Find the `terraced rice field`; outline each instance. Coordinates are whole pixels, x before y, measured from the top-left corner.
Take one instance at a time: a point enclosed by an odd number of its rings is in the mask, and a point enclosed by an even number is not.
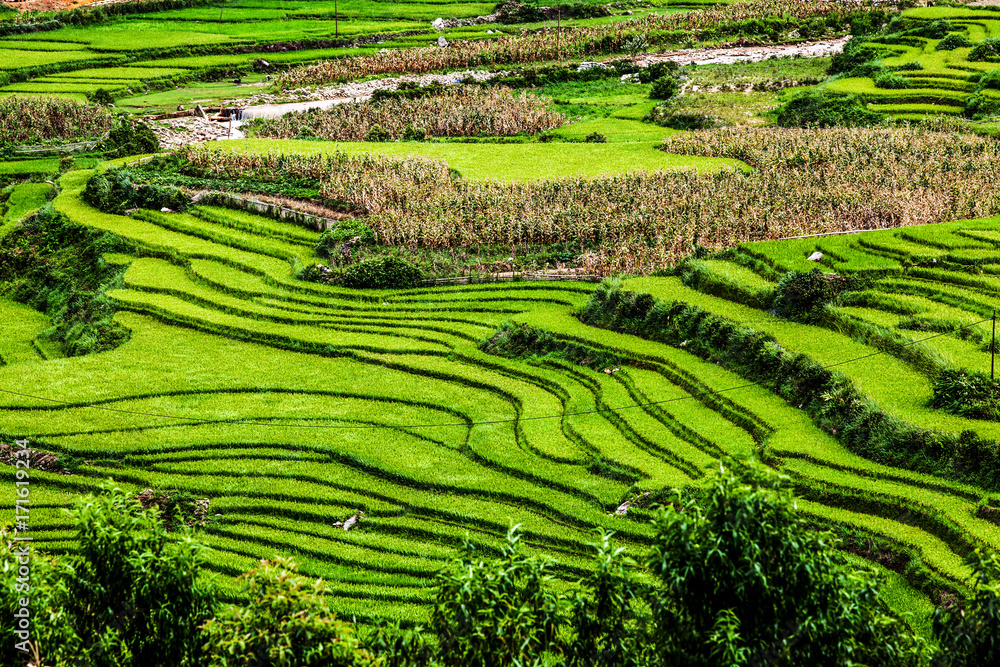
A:
[[[332,582],[336,609],[348,616],[426,621],[434,573],[457,553],[466,534],[487,553],[495,553],[511,523],[524,524],[529,552],[554,559],[559,578],[572,583],[587,567],[593,527],[611,528],[635,555],[650,540],[649,509],[613,516],[617,504],[639,491],[695,484],[725,456],[747,457],[766,442],[781,459],[805,498],[799,508],[818,523],[854,530],[917,557],[938,584],[958,590],[967,574],[962,556],[974,546],[1000,547],[1000,527],[975,514],[984,490],[914,472],[879,465],[851,453],[795,406],[684,350],[584,325],[572,315],[594,289],[587,283],[511,283],[362,293],[294,280],[291,265],[310,257],[315,231],[219,208],[210,215],[145,213],[132,218],[99,213],[79,199],[89,171],[64,174],[53,206],[74,221],[120,235],[149,251],[140,257],[108,255],[106,261],[128,265],[123,286],[109,294],[124,309],[116,317],[132,338],[113,352],[49,361],[35,343],[47,322],[5,304],[3,340],[0,385],[12,392],[0,395],[0,430],[31,438],[36,447],[71,455],[83,462],[72,475],[34,472],[32,526],[38,546],[57,553],[72,547],[61,509],[108,477],[131,487],[182,490],[209,499],[213,523],[202,531],[212,569],[234,597],[232,578],[266,556],[292,553],[309,573]],[[1000,273],[1000,219],[815,240],[750,244],[744,249],[783,269],[804,266],[804,257],[819,247],[833,271],[846,266],[880,275],[866,307],[845,308],[845,315],[897,326],[908,315],[967,323],[983,319]],[[626,285],[668,299],[682,299],[775,335],[783,346],[837,364],[875,351],[833,331],[777,320],[765,312],[689,289],[674,278],[631,279]],[[912,424],[955,431],[970,428],[1000,439],[1000,427],[930,411],[927,378],[902,360],[887,356],[838,367],[878,403]],[[516,361],[484,353],[478,345],[509,319],[544,328],[556,336],[623,359],[612,373],[551,357]],[[982,369],[990,357],[974,342],[944,336],[924,344],[959,365]],[[899,611],[926,611],[931,602],[910,569],[892,575],[893,603]],[[713,259],[712,270],[766,289],[770,283],[743,268]],[[332,524],[363,510],[361,529],[346,532]],[[927,334],[899,328],[916,339]]]
[[[968,80],[970,76],[998,69],[1000,63],[994,59],[974,61],[969,58],[974,46],[988,38],[1000,38],[1000,13],[983,8],[921,7],[908,10],[902,14],[903,18],[926,24],[941,20],[949,21],[955,29],[949,35],[964,35],[971,46],[939,50],[941,39],[912,36],[896,39],[875,39],[865,45],[884,52],[881,64],[888,69],[902,68],[895,73],[907,80],[907,86],[898,88],[878,88],[872,78],[856,77],[843,77],[826,84],[830,90],[864,95],[872,100],[868,108],[902,120],[922,118],[930,114],[962,114],[969,97],[977,90],[976,82]],[[987,88],[980,94],[1000,101],[1000,91]]]
[[[393,3],[369,0],[320,1],[258,0],[230,0],[222,6],[207,5],[115,17],[92,26],[70,26],[0,38],[0,96],[14,94],[42,94],[82,100],[98,88],[108,89],[117,97],[137,95],[153,83],[171,77],[177,82],[203,78],[208,69],[247,70],[254,59],[261,58],[280,66],[353,55],[375,53],[384,48],[426,47],[436,42],[438,34],[430,25],[437,18],[468,18],[491,14],[495,4],[457,1]],[[660,0],[653,9],[639,9],[630,19],[650,13],[672,13],[726,2],[678,2]],[[490,23],[447,30],[447,39],[489,38],[500,27]],[[597,19],[561,21],[566,27],[623,20],[619,15]],[[535,29],[555,22],[523,25]],[[172,69],[171,73],[153,71],[157,68]]]
[[[261,56],[276,63],[300,63],[324,57],[374,51],[387,47],[425,46],[435,39],[429,23],[440,16],[474,16],[492,12],[492,4],[458,2],[397,4],[355,0],[339,1],[335,21],[334,2],[288,2],[284,0],[236,0],[219,7],[206,6],[122,16],[99,24],[15,35],[0,39],[0,73],[16,74],[16,79],[0,87],[0,95],[25,93],[53,95],[81,99],[101,86],[118,96],[143,90],[148,83],[172,77],[177,80],[195,77],[208,68],[243,68]],[[426,33],[418,38],[408,34],[359,49],[342,48],[352,40],[377,34],[394,35],[415,32]],[[262,45],[308,41],[344,42],[336,47],[327,45],[320,49],[280,48],[271,50]],[[254,44],[262,44],[261,52],[254,53]],[[466,31],[456,30],[456,37],[464,37]]]

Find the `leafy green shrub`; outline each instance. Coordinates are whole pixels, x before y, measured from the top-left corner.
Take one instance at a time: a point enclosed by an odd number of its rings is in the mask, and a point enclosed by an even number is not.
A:
[[[994,69],[984,73],[977,73],[967,78],[977,84],[971,95],[965,100],[964,113],[966,117],[978,120],[1000,115],[1000,96],[987,94],[983,94],[983,90],[1000,90],[1000,70]]]
[[[120,237],[75,223],[46,206],[12,230],[0,244],[0,289],[15,300],[47,314],[53,323],[47,337],[59,343],[67,356],[77,356],[114,349],[129,338],[129,332],[113,320],[118,307],[104,295],[107,290],[118,286],[126,267],[106,264],[101,256],[108,252],[134,252],[134,248]]]
[[[875,124],[881,121],[880,115],[867,109],[863,97],[821,90],[819,91],[808,91],[797,95],[779,109],[777,113],[777,125],[784,127],[798,127],[865,126]]]
[[[936,45],[935,50],[941,51],[946,50],[950,51],[959,48],[963,48],[972,46],[972,43],[964,33],[950,33]]]
[[[298,574],[296,564],[289,559],[277,558],[271,561],[263,561],[258,567],[240,577],[250,599],[246,606],[227,605],[213,618],[205,622],[202,631],[206,657],[204,664],[210,667],[229,667],[233,665],[268,665],[288,667],[350,667],[370,664],[371,654],[362,647],[352,624],[338,619],[328,606],[329,589],[321,579],[312,580]]]
[[[862,281],[852,277],[843,277],[832,274],[828,275],[817,268],[808,272],[790,271],[780,280],[775,288],[772,308],[777,316],[804,321],[813,321],[821,317],[822,309],[843,292],[862,288]]]
[[[1000,90],[1000,69],[994,69],[984,73],[978,73],[974,75],[970,75],[967,80],[978,84],[976,90],[978,92],[984,89],[996,90]]]
[[[709,129],[722,126],[726,123],[719,117],[703,113],[688,111],[680,108],[671,101],[657,105],[644,117],[643,121],[654,123],[661,126],[681,130],[688,130]]]
[[[519,526],[513,526],[508,533],[508,542],[503,551],[503,560],[499,563],[489,563],[476,557],[474,545],[466,541],[464,556],[456,561],[452,568],[437,574],[438,597],[431,615],[430,628],[438,637],[441,665],[454,667],[531,664],[550,646],[555,644],[561,623],[557,594],[550,588],[553,577],[549,574],[547,563],[523,556],[518,549],[520,538]]]
[[[144,510],[133,495],[107,483],[100,494],[79,498],[69,516],[69,527],[76,531],[77,550],[55,561],[33,552],[30,584],[32,639],[44,660],[35,664],[59,666],[120,667],[139,665],[154,667],[193,667],[201,664],[201,645],[198,626],[212,615],[215,603],[213,590],[200,575],[203,551],[186,530],[172,534],[166,531],[155,510]],[[0,570],[0,609],[10,610],[27,591],[12,586],[17,567],[11,551],[5,548],[0,556],[3,566]],[[15,653],[10,623],[0,630],[4,643],[0,650],[4,665],[23,664],[24,654]]]
[[[985,553],[977,549],[967,560],[973,571],[970,583],[972,594],[961,606],[956,605],[947,609],[938,608],[935,612],[933,631],[940,648],[931,663],[934,667],[976,667],[1000,663],[1000,571],[1000,559],[994,554]]]
[[[990,379],[986,374],[962,369],[945,369],[934,378],[931,406],[966,418],[1000,420],[1000,383]]]
[[[344,287],[357,288],[381,289],[390,288],[404,288],[418,286],[422,280],[422,273],[418,267],[405,259],[393,256],[384,256],[359,262],[346,268],[339,281]]]
[[[66,562],[38,551],[27,542],[0,550],[0,612],[9,621],[0,628],[0,665],[23,665],[27,657],[44,658],[44,662],[37,660],[34,664],[55,665],[58,658],[71,658],[73,650],[79,645],[79,639],[69,626],[66,608],[71,602],[67,579],[72,573]],[[0,539],[5,545],[12,544],[14,535],[10,535],[6,525],[0,528]],[[30,582],[18,581],[20,566],[30,566]],[[26,610],[29,615],[26,621],[31,627],[23,630],[18,625]],[[22,606],[21,601],[31,602],[29,606]],[[33,648],[46,647],[36,653]]]
[[[108,90],[102,87],[98,87],[89,97],[90,101],[105,106],[112,106],[114,103],[114,99]]]
[[[740,476],[720,465],[720,470],[709,479],[706,491],[664,505],[655,520],[656,534],[645,564],[669,594],[652,606],[653,645],[665,664],[720,665],[724,664],[841,665],[848,664],[919,665],[922,645],[903,623],[886,613],[874,573],[854,570],[835,552],[836,540],[832,534],[816,532],[796,511],[790,480],[757,463]]]
[[[340,220],[332,227],[321,234],[315,246],[315,253],[322,257],[329,257],[338,246],[354,239],[358,239],[357,243],[361,245],[369,245],[375,242],[374,232],[365,223],[355,220]]]
[[[147,175],[137,170],[125,168],[113,168],[101,173],[95,173],[88,181],[82,194],[82,199],[98,209],[108,213],[121,214],[130,209],[139,208],[158,210],[165,207],[175,211],[185,211],[191,206],[191,200],[183,191],[176,187],[141,182]]]
[[[967,117],[976,120],[978,120],[1000,115],[1000,97],[985,95],[981,93],[975,93],[967,98],[965,102],[963,114]]]
[[[427,130],[423,128],[418,128],[411,125],[407,125],[400,138],[405,141],[424,141],[427,137]]]
[[[545,16],[538,8],[537,3],[523,3],[516,0],[504,0],[494,6],[494,11],[497,15],[497,22],[504,24],[527,23],[537,22],[545,20]]]
[[[373,667],[434,667],[433,656],[433,648],[422,633],[422,627],[404,628],[399,621],[393,623],[381,621],[374,624],[363,638],[363,644],[371,654]]]
[[[643,53],[649,48],[649,43],[646,37],[641,34],[634,34],[624,40],[621,48],[633,58]]]
[[[576,593],[571,600],[571,625],[574,639],[568,641],[564,652],[569,665],[583,667],[632,667],[640,663],[640,656],[652,648],[642,643],[644,623],[648,618],[644,608],[644,599],[650,590],[635,581],[628,570],[637,563],[624,555],[624,548],[615,548],[611,541],[612,534],[597,530],[599,541],[593,544],[596,550],[594,570],[581,582],[586,588],[587,594]]]
[[[198,577],[202,549],[183,528],[179,538],[169,534],[161,521],[157,510],[143,510],[133,495],[114,487],[105,485],[102,495],[85,497],[77,502],[73,514],[73,521],[78,531],[80,550],[68,587],[73,604],[69,609],[68,622],[82,642],[81,657],[86,657],[88,665],[120,665],[122,654],[130,656],[134,664],[168,667],[197,664],[199,654],[198,625],[211,616],[214,600],[212,590]]]
[[[897,71],[918,71],[924,69],[923,65],[919,61],[913,60],[894,69]]]
[[[595,131],[585,136],[584,142],[588,143],[606,143],[608,138],[604,135]]]
[[[385,142],[392,141],[393,138],[390,132],[375,124],[369,131],[365,138],[365,141],[374,142]]]
[[[132,155],[155,153],[160,149],[159,140],[147,125],[139,121],[128,118],[124,118],[111,130],[107,139],[101,144],[100,149],[106,152],[110,157],[124,157]]]
[[[657,80],[666,76],[673,76],[680,68],[678,63],[671,61],[654,63],[647,67],[638,70],[638,78],[641,84],[652,83]]]
[[[904,89],[910,87],[910,82],[906,77],[890,72],[884,72],[876,77],[874,80],[875,87],[885,89]]]
[[[653,83],[649,95],[651,99],[668,100],[675,97],[679,90],[679,85],[674,77],[668,74],[656,79]]]
[[[987,38],[976,44],[970,52],[968,58],[971,61],[981,61],[996,60],[1000,59],[1000,38],[991,37]]]
[[[855,36],[845,44],[843,50],[832,57],[828,71],[830,75],[858,76],[869,77],[871,70],[879,68],[878,61],[881,54],[879,50],[870,46],[862,46],[869,40]]]
[[[922,23],[916,27],[906,31],[904,34],[932,39],[940,39],[944,38],[951,32],[957,30],[956,26],[946,19],[938,19],[927,23]]]

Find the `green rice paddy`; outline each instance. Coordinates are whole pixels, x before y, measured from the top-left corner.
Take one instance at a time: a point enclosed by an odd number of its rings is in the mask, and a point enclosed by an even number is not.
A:
[[[865,45],[883,51],[881,65],[907,80],[909,84],[902,88],[878,88],[872,78],[838,78],[825,85],[830,90],[864,95],[871,99],[870,109],[903,120],[921,119],[929,115],[962,113],[969,97],[977,91],[976,84],[970,77],[998,69],[1000,63],[988,60],[978,61],[968,59],[973,47],[938,50],[939,39],[911,37],[899,40],[875,38]],[[964,35],[973,46],[986,39],[1000,37],[1000,13],[983,8],[937,7],[917,7],[903,12],[902,17],[925,24],[938,20],[947,20],[953,27],[952,35]],[[986,89],[982,94],[988,97],[998,91]]]
[[[408,142],[375,143],[367,142],[337,142],[255,139],[247,139],[212,145],[219,150],[243,152],[265,152],[269,150],[310,155],[340,151],[353,155],[367,153],[405,157],[414,156],[441,160],[469,180],[533,180],[566,177],[586,177],[642,171],[689,169],[710,172],[747,167],[737,160],[667,154],[657,148],[656,141],[594,144],[582,143],[512,143],[508,144],[445,142],[436,143]],[[671,131],[652,132],[661,138]]]
[[[932,576],[959,591],[967,573],[962,556],[972,546],[1000,547],[1000,527],[975,515],[983,489],[874,463],[849,451],[795,406],[725,370],[677,348],[584,325],[572,315],[594,288],[586,283],[521,282],[374,292],[351,291],[292,279],[291,264],[308,258],[317,232],[249,214],[211,208],[213,223],[191,215],[146,213],[130,218],[100,213],[79,199],[89,171],[72,171],[61,177],[54,207],[76,222],[117,234],[162,257],[107,256],[107,261],[128,266],[122,286],[108,294],[123,310],[115,317],[132,337],[115,351],[75,358],[52,358],[44,343],[45,318],[5,300],[0,386],[19,392],[0,396],[0,430],[29,437],[36,446],[84,461],[71,476],[37,472],[31,492],[40,501],[32,522],[38,546],[57,553],[72,547],[59,510],[109,476],[131,487],[183,490],[209,499],[213,522],[202,531],[211,569],[234,596],[231,576],[274,554],[295,555],[307,573],[330,581],[338,611],[362,618],[426,622],[433,574],[457,552],[466,533],[488,554],[498,548],[511,522],[524,524],[529,552],[553,559],[557,576],[570,584],[586,569],[591,528],[612,528],[631,552],[638,555],[650,539],[647,508],[616,518],[612,510],[634,490],[695,485],[725,455],[746,458],[766,442],[801,489],[812,490],[799,509],[822,524],[851,527],[917,558]],[[823,267],[866,266],[878,276],[864,307],[845,308],[845,315],[898,325],[900,312],[974,323],[996,289],[989,272],[1000,260],[1000,218],[859,235],[745,245],[743,249],[785,270],[819,247],[828,250]],[[776,336],[782,345],[828,364],[872,353],[872,347],[830,330],[775,319],[769,313],[692,290],[673,277],[628,280],[626,287],[695,304]],[[929,410],[927,378],[903,360],[886,355],[839,369],[885,410],[915,425],[957,431],[969,428],[1000,439],[1000,427]],[[544,328],[554,335],[625,357],[616,372],[607,373],[552,358],[511,360],[482,353],[477,345],[508,319]],[[906,571],[890,576],[895,609],[924,614],[932,602]],[[960,365],[982,369],[990,357],[977,346],[946,336],[923,344]],[[742,266],[714,258],[703,263],[709,271],[758,291],[773,284]],[[11,209],[24,212],[45,194],[26,183]],[[367,514],[359,530],[346,532],[332,525],[361,509]],[[950,268],[961,259],[980,263],[981,279]],[[939,268],[904,268],[927,258],[951,258]],[[858,504],[858,497],[878,497],[883,505]]]
[[[927,583],[961,592],[969,573],[963,558],[973,547],[1000,549],[1000,525],[976,513],[981,502],[997,492],[921,472],[881,465],[852,452],[796,405],[684,349],[584,325],[574,314],[595,288],[584,282],[516,282],[360,292],[295,279],[293,268],[315,261],[316,230],[251,214],[210,207],[183,214],[141,211],[129,217],[101,213],[80,198],[90,170],[69,170],[54,186],[39,181],[60,170],[59,157],[0,162],[0,177],[16,177],[0,204],[0,239],[49,200],[73,222],[120,236],[138,247],[135,255],[105,254],[105,262],[128,267],[120,284],[107,293],[131,338],[116,350],[67,359],[47,336],[48,317],[0,297],[0,391],[0,434],[30,438],[33,446],[81,461],[71,475],[32,472],[32,530],[37,547],[59,554],[75,548],[61,511],[109,477],[133,489],[179,490],[210,501],[210,524],[201,530],[210,570],[231,597],[241,594],[232,578],[273,555],[293,555],[306,573],[330,582],[333,606],[344,617],[427,622],[435,574],[470,540],[486,555],[497,554],[512,523],[524,526],[524,551],[553,560],[555,576],[570,586],[589,568],[594,527],[610,528],[633,557],[645,552],[651,538],[649,507],[614,516],[619,503],[645,490],[695,486],[727,456],[742,459],[767,451],[804,497],[798,508],[819,525],[863,535],[913,559],[914,568],[880,569],[889,603],[929,638],[932,600]],[[678,277],[629,278],[625,288],[691,304],[773,336],[783,348],[837,367],[858,390],[892,416],[916,427],[958,433],[969,430],[1000,442],[1000,424],[957,417],[928,407],[932,378],[922,366],[850,335],[850,323],[880,325],[936,363],[988,372],[988,318],[1000,294],[1000,218],[856,234],[744,244],[740,250],[761,264],[714,258],[699,261],[704,271],[740,288],[729,300],[687,287]],[[69,28],[0,41],[0,73],[39,67],[27,80],[6,84],[0,94],[44,93],[80,97],[98,88],[137,90],[141,82],[248,64],[256,56],[285,63],[429,42],[434,17],[488,14],[492,4],[341,1],[335,27],[332,1],[237,0],[220,7],[203,7],[116,19],[95,27]],[[220,151],[410,155],[441,160],[467,180],[534,180],[675,168],[715,172],[748,168],[740,161],[671,155],[656,149],[671,130],[639,122],[651,106],[648,86],[611,83],[556,85],[537,91],[578,121],[550,133],[569,142],[425,142],[361,143],[252,139],[211,144]],[[919,61],[925,69],[903,71],[914,83],[908,90],[877,89],[871,79],[839,79],[828,87],[872,96],[871,108],[902,118],[963,111],[967,74],[997,65],[967,62],[968,49],[939,53],[931,42],[899,46],[887,66]],[[775,272],[815,269],[866,275],[872,284],[836,312],[846,326],[837,330],[783,320],[738,300],[773,290]],[[555,356],[518,360],[484,354],[479,345],[510,320],[543,328],[557,338],[624,359],[617,367],[592,369]],[[118,100],[120,106],[145,110],[232,96],[238,86],[224,80]],[[428,31],[357,49],[320,48],[271,54],[251,48],[264,43],[410,31]],[[935,7],[910,10],[907,16],[928,21],[947,16],[976,40],[1000,34],[1000,13]],[[360,528],[347,532],[334,523],[363,510]],[[949,322],[973,334],[929,336]],[[796,77],[816,72],[798,63]],[[248,53],[220,53],[235,44]],[[596,133],[608,143],[586,143]]]

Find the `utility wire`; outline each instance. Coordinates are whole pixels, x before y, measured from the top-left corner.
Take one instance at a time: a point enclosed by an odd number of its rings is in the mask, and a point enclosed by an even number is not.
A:
[[[613,408],[610,407],[548,415],[480,421],[417,424],[405,425],[361,425],[357,426],[310,424],[284,424],[256,421],[206,419],[167,414],[133,411],[111,408],[93,404],[75,404],[71,402],[28,394],[0,388],[0,393],[72,407],[85,408],[126,415],[164,418],[190,422],[194,424],[205,423],[226,423],[236,425],[342,430],[409,429],[447,427],[470,427],[478,425],[493,425],[507,423],[544,420],[603,413],[615,413],[625,410],[666,404],[706,396],[716,395],[762,385],[762,382],[752,382],[723,389],[698,392],[679,397],[643,403],[636,403]],[[882,350],[851,359],[822,366],[821,369],[828,369],[888,353]],[[905,348],[954,332],[942,332],[904,344]],[[991,317],[958,328],[959,330],[968,328],[991,321]]]

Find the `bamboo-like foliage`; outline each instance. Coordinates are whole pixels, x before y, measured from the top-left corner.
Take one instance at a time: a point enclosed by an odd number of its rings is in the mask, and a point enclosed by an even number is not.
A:
[[[86,139],[101,136],[113,126],[114,115],[105,107],[52,97],[11,96],[0,99],[0,143],[23,144],[35,144]]]
[[[1000,148],[993,139],[918,126],[914,128],[786,129],[738,128],[698,132],[664,142],[669,152],[742,159],[755,168],[751,173],[728,171],[704,175],[693,171],[641,173],[587,179],[570,177],[536,182],[468,182],[449,178],[446,164],[429,160],[335,154],[330,156],[248,155],[189,148],[182,153],[197,166],[217,176],[255,175],[267,179],[281,174],[318,180],[325,199],[349,203],[365,216],[381,243],[439,248],[579,242],[582,250],[597,248],[597,269],[603,272],[646,273],[669,265],[690,252],[694,244],[713,249],[802,234],[902,226],[1000,214]]]
[[[330,140],[351,141],[364,140],[372,128],[378,127],[388,132],[394,140],[400,138],[408,126],[420,127],[433,136],[511,136],[524,133],[531,135],[563,125],[569,120],[563,115],[549,110],[547,102],[537,96],[513,92],[508,89],[485,89],[477,87],[458,87],[415,99],[390,99],[377,102],[344,103],[321,112],[308,111],[286,115],[276,119],[255,119],[243,127],[249,136],[285,139],[297,137],[305,131],[315,136]]]
[[[441,70],[535,62],[604,55],[623,51],[625,43],[635,35],[643,35],[651,45],[677,40],[677,31],[695,31],[711,29],[723,24],[768,17],[784,17],[797,19],[824,18],[836,14],[870,11],[880,4],[858,0],[750,0],[744,2],[688,12],[663,15],[655,14],[621,22],[576,28],[548,29],[480,41],[457,40],[445,48],[432,47],[407,49],[341,59],[291,69],[279,75],[276,81],[279,87],[290,88],[352,80],[367,76],[407,72],[417,74]]]

